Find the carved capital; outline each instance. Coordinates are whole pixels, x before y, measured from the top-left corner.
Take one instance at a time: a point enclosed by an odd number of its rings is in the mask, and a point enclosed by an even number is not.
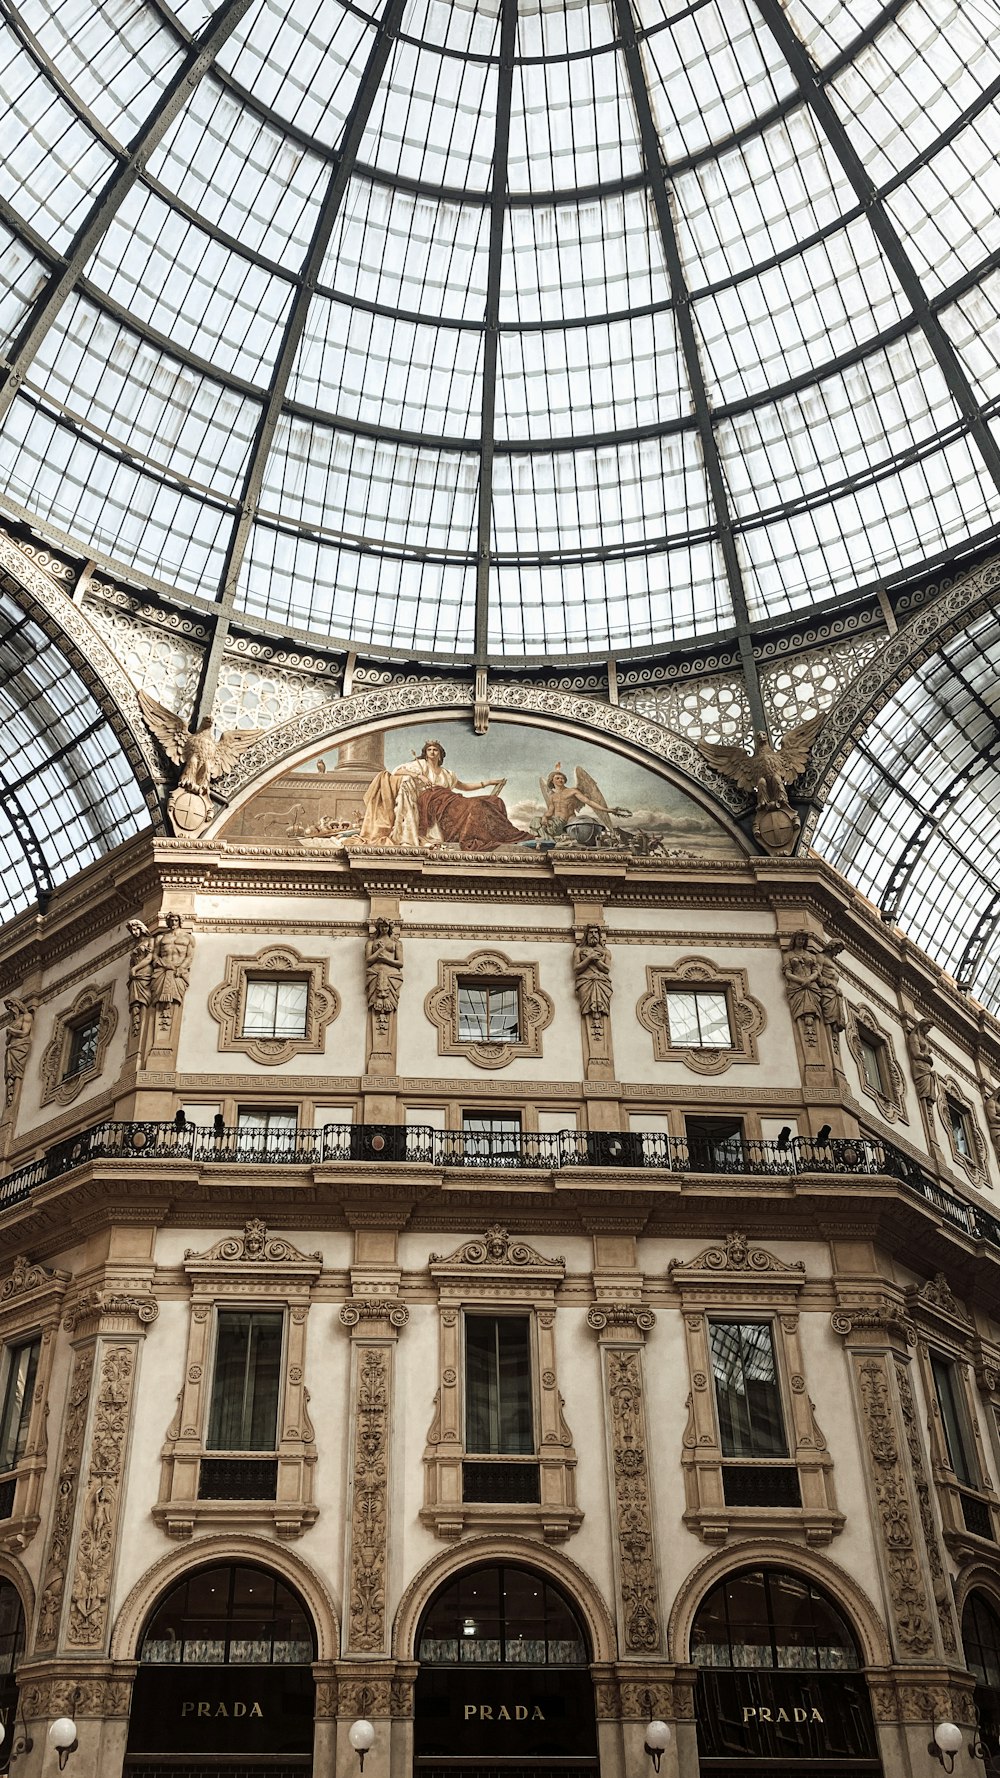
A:
[[[655,1312],[639,1303],[629,1302],[601,1302],[592,1306],[587,1315],[588,1326],[598,1333],[611,1329],[633,1329],[644,1336],[656,1324]]]
[[[341,1322],[346,1328],[356,1328],[362,1323],[388,1323],[389,1327],[398,1331],[407,1325],[410,1317],[407,1306],[394,1297],[376,1298],[364,1298],[354,1297],[342,1305],[339,1313]]]

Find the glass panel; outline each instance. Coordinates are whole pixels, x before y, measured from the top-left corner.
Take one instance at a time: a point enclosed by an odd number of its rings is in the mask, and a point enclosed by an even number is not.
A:
[[[417,1656],[422,1663],[438,1665],[491,1664],[585,1666],[588,1660],[587,1644],[572,1607],[555,1586],[529,1571],[508,1566],[469,1570],[442,1589],[429,1606],[418,1633]]]
[[[516,1042],[519,1037],[519,992],[516,986],[482,986],[471,984],[458,984],[458,1034],[461,1041]]]
[[[214,1377],[207,1446],[210,1450],[274,1451],[276,1440],[283,1320],[281,1313],[229,1311],[219,1311]]]
[[[668,989],[666,994],[671,1044],[678,1047],[731,1047],[731,1036],[726,993],[712,990],[684,990]]]
[[[140,1659],[145,1663],[238,1664],[298,1664],[311,1662],[315,1646],[308,1617],[296,1596],[279,1578],[264,1570],[247,1566],[211,1568],[199,1571],[176,1586],[156,1609],[142,1642]]]
[[[300,1037],[306,1034],[308,1001],[308,983],[274,979],[247,979],[243,1034],[277,1038]]]
[[[937,1355],[931,1354],[931,1365],[950,1464],[959,1482],[965,1486],[979,1487],[978,1478],[974,1475],[965,1428],[965,1417],[960,1398],[955,1366]]]
[[[71,1029],[65,1079],[94,1067],[96,1061],[100,1029],[100,1014]]]
[[[771,1327],[766,1323],[709,1322],[709,1335],[723,1455],[754,1458],[787,1455],[775,1365]]]
[[[802,1671],[855,1669],[860,1665],[856,1642],[837,1608],[817,1587],[795,1575],[772,1569],[748,1571],[726,1578],[707,1595],[692,1626],[691,1657],[695,1666],[748,1669],[777,1668]]]
[[[529,1322],[527,1317],[466,1316],[466,1450],[472,1453],[495,1454],[531,1454],[534,1450]]]
[[[946,1107],[956,1152],[966,1158],[972,1158],[972,1147],[969,1130],[968,1115],[963,1107],[951,1099],[946,1099]]]
[[[20,1461],[26,1444],[40,1344],[36,1339],[24,1344],[7,1348],[7,1365],[2,1412],[0,1416],[0,1472],[12,1471]]]
[[[861,1056],[862,1069],[865,1080],[874,1092],[881,1094],[885,1092],[885,1084],[882,1059],[882,1044],[876,1040],[869,1038],[859,1030],[859,1045]]]

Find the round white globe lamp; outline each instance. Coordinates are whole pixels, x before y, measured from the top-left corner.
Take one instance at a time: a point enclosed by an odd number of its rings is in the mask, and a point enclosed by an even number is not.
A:
[[[374,1746],[375,1736],[375,1730],[373,1724],[366,1719],[358,1719],[352,1725],[347,1736],[351,1746],[357,1752],[359,1760],[359,1769],[363,1773],[365,1755]]]
[[[63,1716],[54,1720],[48,1730],[48,1740],[57,1752],[60,1772],[64,1769],[69,1755],[77,1746],[77,1728],[73,1719]]]
[[[671,1736],[671,1730],[667,1723],[659,1719],[653,1719],[647,1725],[645,1732],[645,1749],[652,1761],[654,1772],[659,1772],[662,1755],[669,1743]]]

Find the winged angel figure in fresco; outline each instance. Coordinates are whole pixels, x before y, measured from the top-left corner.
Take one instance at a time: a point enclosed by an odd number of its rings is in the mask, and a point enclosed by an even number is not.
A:
[[[556,841],[576,837],[570,832],[571,824],[578,819],[583,811],[589,810],[599,827],[607,829],[613,835],[617,833],[613,820],[631,815],[630,809],[609,806],[594,778],[579,763],[574,769],[574,785],[570,786],[560,761],[554,767],[547,777],[538,781],[545,807],[545,815],[534,825],[540,837]]]

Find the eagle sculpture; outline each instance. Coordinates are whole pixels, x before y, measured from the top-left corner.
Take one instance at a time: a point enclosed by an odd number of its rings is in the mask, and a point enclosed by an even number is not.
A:
[[[211,731],[211,717],[206,717],[196,731],[191,731],[184,721],[140,690],[138,697],[147,724],[169,758],[180,767],[178,786],[207,796],[212,781],[232,769],[238,758],[265,732],[257,729],[227,730],[216,740]]]
[[[774,747],[765,731],[757,731],[754,736],[755,746],[753,754],[748,754],[742,747],[699,742],[698,747],[703,757],[740,788],[756,795],[758,811],[791,809],[786,788],[800,775],[806,766],[812,742],[824,718],[818,714],[789,730],[778,747]]]

